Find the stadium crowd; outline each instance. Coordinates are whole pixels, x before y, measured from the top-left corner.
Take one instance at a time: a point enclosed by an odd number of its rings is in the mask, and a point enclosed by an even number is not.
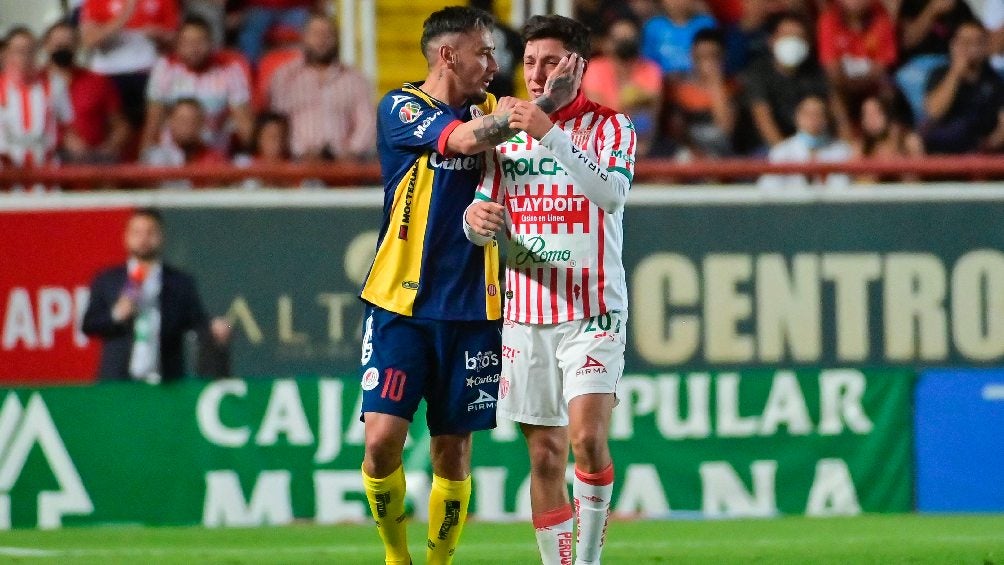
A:
[[[843,161],[859,158],[889,159],[930,154],[1001,153],[1004,146],[1004,0],[576,0],[573,15],[598,33],[582,87],[591,99],[631,115],[639,137],[638,155],[688,161],[739,156],[776,162]],[[36,34],[29,25],[7,25],[0,52],[0,168],[69,164],[143,163],[164,166],[230,162],[240,166],[272,163],[369,161],[375,157],[375,86],[361,71],[339,62],[337,29],[324,0],[72,0],[67,18]],[[761,177],[763,187],[782,187],[808,182],[804,177]],[[516,65],[503,66],[494,86],[509,95]],[[500,39],[519,61],[520,53],[510,29]],[[827,184],[848,181],[832,175]]]

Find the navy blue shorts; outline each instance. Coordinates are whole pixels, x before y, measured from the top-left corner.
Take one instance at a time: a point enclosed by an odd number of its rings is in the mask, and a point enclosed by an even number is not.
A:
[[[404,316],[367,304],[365,315],[361,363],[362,413],[373,412],[394,415],[412,421],[422,398],[427,401],[427,424],[431,435],[458,434],[494,428],[501,366],[501,321],[443,321]]]

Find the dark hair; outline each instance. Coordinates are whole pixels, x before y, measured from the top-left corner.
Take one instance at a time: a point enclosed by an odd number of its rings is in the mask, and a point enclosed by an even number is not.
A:
[[[78,29],[68,20],[62,19],[57,21],[50,26],[43,32],[42,37],[43,42],[47,41],[52,33],[58,29],[63,28],[67,28],[74,32],[76,36],[78,33]]]
[[[289,152],[289,148],[288,137],[290,130],[289,120],[285,114],[269,111],[264,111],[256,118],[254,130],[249,149],[252,155],[257,155],[260,149],[259,142],[261,134],[265,127],[273,123],[281,125],[285,130],[287,135],[286,152],[286,158],[290,157]]]
[[[522,36],[524,44],[532,40],[549,38],[561,40],[565,48],[583,57],[588,57],[591,52],[590,31],[585,25],[575,20],[559,15],[536,15],[529,18],[523,28]]]
[[[478,29],[492,29],[495,24],[494,17],[485,11],[475,8],[460,6],[449,6],[433,13],[424,21],[421,42],[422,52],[429,58],[428,48],[431,42],[440,36],[452,33],[462,33]]]
[[[159,227],[163,228],[164,222],[162,213],[158,209],[151,207],[143,207],[135,209],[131,217],[133,218],[142,216],[147,217],[155,221]]]
[[[769,16],[766,21],[764,27],[769,36],[773,36],[777,31],[781,24],[788,21],[793,21],[800,25],[808,34],[812,31],[811,27],[804,17],[800,13],[792,11],[781,11]]]
[[[195,27],[200,29],[208,36],[212,37],[213,31],[212,27],[208,20],[200,16],[192,14],[185,16],[178,31],[186,27]]]
[[[698,31],[694,36],[692,42],[692,46],[704,42],[709,42],[717,44],[720,48],[725,49],[725,37],[723,31],[717,28],[706,28]]]
[[[16,36],[23,35],[27,36],[34,41],[36,37],[32,30],[26,26],[22,25],[18,25],[9,29],[4,37],[2,42],[6,47]]]

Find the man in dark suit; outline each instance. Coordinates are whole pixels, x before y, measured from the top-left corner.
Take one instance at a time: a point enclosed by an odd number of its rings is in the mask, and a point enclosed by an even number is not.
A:
[[[228,345],[230,334],[230,326],[224,318],[208,319],[191,276],[162,262],[163,221],[159,211],[152,209],[140,209],[133,214],[127,223],[124,240],[129,257],[126,263],[101,271],[92,283],[89,302],[82,324],[83,332],[104,340],[98,376],[99,380],[135,380],[155,384],[177,380],[184,376],[183,338],[188,331],[195,331],[199,335],[200,351],[199,372],[206,376],[224,376],[229,372]]]

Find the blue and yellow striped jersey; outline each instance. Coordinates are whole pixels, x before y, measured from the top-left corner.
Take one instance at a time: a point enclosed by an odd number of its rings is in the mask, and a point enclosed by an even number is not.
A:
[[[389,92],[378,105],[377,144],[384,186],[383,221],[375,257],[361,292],[362,299],[381,308],[404,315],[439,320],[493,320],[501,317],[498,245],[494,242],[480,248],[469,242],[462,231],[463,213],[472,200],[483,170],[483,156],[446,155],[446,141],[452,131],[462,123],[493,111],[497,100],[490,94],[484,103],[455,108],[431,97],[412,84]]]

